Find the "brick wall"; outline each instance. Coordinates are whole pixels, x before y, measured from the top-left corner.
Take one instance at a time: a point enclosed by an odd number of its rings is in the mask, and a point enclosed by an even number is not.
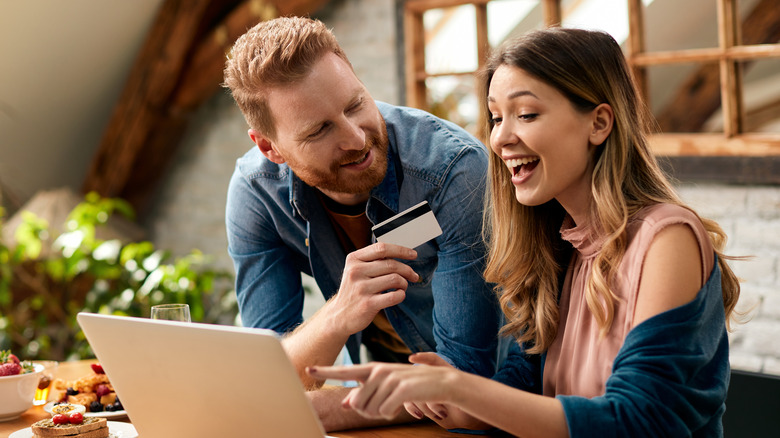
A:
[[[726,253],[735,256],[747,256],[751,258],[730,262],[735,274],[742,279],[741,297],[737,309],[745,313],[745,323],[733,325],[730,337],[732,366],[735,368],[780,375],[780,280],[780,187],[768,186],[734,186],[714,184],[681,184],[679,188],[681,196],[701,215],[718,221],[729,236]]]
[[[175,161],[157,195],[156,203],[146,224],[156,244],[177,254],[184,254],[194,247],[215,256],[217,265],[228,268],[233,267],[226,251],[224,212],[227,184],[233,169],[235,160],[253,145],[246,134],[247,125],[227,93],[221,93],[204,105],[194,117]],[[702,215],[718,221],[730,237],[727,251],[728,255],[754,255],[752,260],[732,262],[735,272],[744,279],[739,309],[751,309],[749,323],[737,325],[731,335],[732,363],[735,368],[764,372],[780,375],[780,300],[780,187],[736,186],[705,184],[682,184],[680,188],[682,197]],[[395,18],[395,2],[391,0],[335,0],[316,16],[331,27],[350,58],[356,71],[374,97],[392,103],[399,103],[400,85]],[[307,298],[305,311],[308,315],[323,302],[315,293]]]

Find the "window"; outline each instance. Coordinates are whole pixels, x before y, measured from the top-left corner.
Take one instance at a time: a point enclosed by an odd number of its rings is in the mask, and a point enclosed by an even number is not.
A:
[[[608,31],[622,44],[648,104],[658,120],[661,132],[651,137],[654,150],[679,178],[752,183],[780,183],[780,19],[780,10],[774,0],[624,0],[408,0],[404,4],[404,32],[407,105],[425,109],[459,124],[476,134],[479,108],[473,75],[483,64],[490,50],[506,39],[532,29],[555,25],[596,28]]]

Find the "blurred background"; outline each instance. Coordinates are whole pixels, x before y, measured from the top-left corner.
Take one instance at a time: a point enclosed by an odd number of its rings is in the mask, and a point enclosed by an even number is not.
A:
[[[236,323],[232,265],[227,255],[223,214],[227,184],[236,159],[252,146],[244,119],[220,84],[225,53],[238,35],[258,21],[286,14],[313,15],[333,29],[360,77],[377,100],[425,108],[478,134],[479,108],[472,77],[488,50],[510,37],[551,23],[607,30],[624,46],[661,130],[652,143],[687,203],[722,225],[729,235],[728,254],[753,257],[732,265],[744,282],[740,306],[751,319],[731,332],[731,359],[733,368],[780,375],[780,245],[780,8],[776,0],[494,0],[466,1],[444,0],[133,0],[0,0],[0,199],[4,210],[0,264],[0,349],[18,345],[29,356],[63,358],[90,355],[71,318],[81,308],[141,315],[155,302],[185,299],[195,308],[193,319],[225,323]],[[316,291],[307,295],[307,313],[322,304]],[[46,330],[54,322],[70,327],[69,332]],[[37,223],[25,210],[46,221]]]

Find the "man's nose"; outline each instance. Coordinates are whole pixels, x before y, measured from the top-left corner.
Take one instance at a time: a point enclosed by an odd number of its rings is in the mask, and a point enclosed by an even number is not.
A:
[[[351,120],[343,124],[339,141],[339,147],[344,150],[361,150],[365,148],[366,136],[364,131],[360,125]]]

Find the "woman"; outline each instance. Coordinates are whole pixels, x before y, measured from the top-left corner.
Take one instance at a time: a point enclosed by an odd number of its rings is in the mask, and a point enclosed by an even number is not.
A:
[[[485,237],[490,249],[485,278],[494,283],[508,322],[503,330],[517,339],[509,357],[492,381],[460,372],[429,355],[412,355],[410,361],[428,366],[372,364],[350,368],[318,367],[309,371],[312,377],[357,380],[363,383],[344,400],[344,404],[369,417],[391,417],[403,407],[419,418],[426,414],[448,427],[490,425],[520,436],[722,436],[721,422],[729,377],[727,326],[739,296],[739,284],[721,253],[726,237],[717,223],[703,219],[681,202],[657,165],[646,139],[650,118],[638,95],[619,45],[605,32],[557,28],[533,32],[505,46],[490,59],[483,76],[489,120],[491,159]]]

